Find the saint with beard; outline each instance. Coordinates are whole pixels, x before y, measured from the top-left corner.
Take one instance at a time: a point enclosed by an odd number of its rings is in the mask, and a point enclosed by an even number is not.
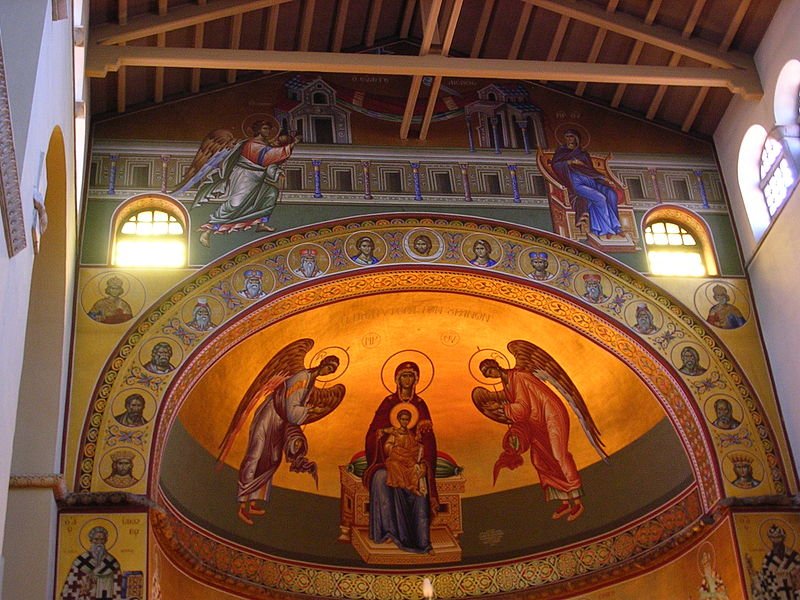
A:
[[[206,332],[216,327],[216,325],[212,320],[211,311],[206,298],[200,297],[198,300],[192,311],[192,320],[187,324],[197,331]]]
[[[301,258],[299,267],[293,271],[296,275],[302,278],[312,278],[317,277],[323,274],[317,263],[317,251],[313,248],[305,248],[300,251],[300,256]]]
[[[106,546],[108,539],[108,530],[100,525],[92,529],[89,533],[90,548],[75,558],[71,566],[62,590],[61,600],[110,600],[120,598],[120,591],[121,567],[117,559],[107,551]]]

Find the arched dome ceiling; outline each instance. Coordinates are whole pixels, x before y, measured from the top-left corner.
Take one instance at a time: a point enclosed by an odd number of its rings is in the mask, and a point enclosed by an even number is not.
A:
[[[167,511],[156,519],[157,538],[178,564],[223,587],[245,585],[255,595],[275,590],[314,596],[360,597],[359,586],[379,571],[433,569],[440,579],[457,576],[459,589],[472,586],[486,594],[564,584],[587,575],[613,575],[612,567],[635,558],[641,566],[666,549],[685,542],[686,531],[725,494],[742,496],[784,492],[787,479],[762,410],[740,370],[720,341],[669,295],[620,265],[556,237],[488,221],[389,215],[366,220],[348,219],[274,236],[241,249],[191,276],[153,306],[131,329],[102,373],[82,446],[78,486],[100,491],[110,489],[106,458],[112,450],[96,433],[114,412],[106,409],[134,390],[159,407],[148,419],[153,438],[149,460],[134,465],[132,490],[150,494]],[[375,555],[357,545],[369,495],[347,464],[363,447],[367,426],[385,394],[381,373],[388,357],[400,350],[419,350],[433,366],[433,382],[424,390],[439,445],[452,468],[437,481],[449,511],[440,521],[449,528],[453,547],[415,560]],[[517,470],[501,469],[495,486],[491,476],[507,428],[478,413],[471,399],[476,351],[497,351],[514,363],[505,346],[516,339],[536,344],[550,354],[579,389],[607,447],[608,463],[601,462],[572,414],[568,445],[583,481],[586,512],[573,522],[551,519],[553,505],[546,503],[527,453]],[[236,473],[248,435],[245,423],[222,469],[215,465],[218,449],[240,400],[262,367],[286,345],[303,338],[314,340],[304,366],[316,366],[320,350],[338,346],[346,355],[336,382],[348,388],[340,404],[326,418],[303,427],[309,458],[317,462],[318,487],[307,473],[291,473],[285,463],[276,471],[272,498],[251,527],[237,518]],[[756,485],[746,490],[734,482],[731,452],[710,433],[708,403],[720,393],[732,399],[749,438]],[[366,234],[376,240],[377,265],[363,266],[353,259],[355,239]],[[197,303],[209,304],[214,326],[203,331],[186,326]],[[497,260],[482,268],[471,262],[476,237],[489,241]],[[537,281],[524,259],[533,251],[549,254],[550,271]],[[171,362],[159,373],[150,363],[159,342],[172,348]],[[654,316],[647,335],[636,330],[635,308],[644,303]],[[702,371],[687,369],[682,357],[688,346],[698,355]],[[248,294],[245,279],[258,272],[264,293]],[[422,232],[434,240],[429,254],[415,249],[414,241]],[[302,256],[316,256],[319,273],[301,272]],[[588,295],[586,283],[600,282],[601,296]],[[402,580],[389,577],[385,583],[402,594]]]

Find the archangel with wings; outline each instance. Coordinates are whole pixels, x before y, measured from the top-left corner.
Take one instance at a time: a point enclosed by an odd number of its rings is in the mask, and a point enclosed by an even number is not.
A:
[[[503,440],[503,451],[493,467],[494,482],[502,468],[516,469],[523,464],[523,454],[530,449],[530,459],[539,476],[546,500],[561,500],[560,504],[553,514],[553,520],[566,516],[568,521],[576,520],[584,511],[582,482],[574,459],[568,448],[569,436],[569,415],[562,401],[544,382],[551,383],[567,401],[575,413],[590,442],[603,459],[607,458],[598,430],[579,391],[562,367],[544,350],[525,340],[514,340],[506,346],[516,359],[516,366],[511,369],[502,368],[496,360],[489,358],[480,362],[479,369],[486,379],[499,379],[502,384],[501,391],[491,391],[480,386],[472,390],[472,399],[479,411],[491,419],[510,426]]]
[[[200,228],[200,244],[210,246],[211,234],[222,234],[254,228],[258,231],[270,232],[275,230],[268,223],[280,194],[278,186],[283,164],[290,157],[299,137],[281,133],[279,124],[275,118],[268,115],[250,125],[252,137],[237,141],[231,131],[224,129],[213,130],[203,140],[186,175],[172,193],[181,193],[199,183],[192,209],[211,200],[223,201]]]
[[[218,462],[220,466],[230,451],[236,437],[244,426],[250,413],[255,409],[249,432],[247,448],[239,469],[238,492],[238,517],[250,526],[254,523],[251,517],[265,514],[266,510],[258,501],[268,502],[273,476],[285,455],[291,472],[308,473],[317,481],[317,464],[307,457],[308,443],[301,426],[320,420],[338,407],[345,394],[345,388],[341,383],[325,388],[316,386],[317,378],[333,374],[339,367],[339,358],[334,355],[324,356],[318,364],[309,368],[304,368],[304,359],[315,343],[310,339],[300,339],[284,347],[265,366],[251,384],[240,403],[220,447]]]

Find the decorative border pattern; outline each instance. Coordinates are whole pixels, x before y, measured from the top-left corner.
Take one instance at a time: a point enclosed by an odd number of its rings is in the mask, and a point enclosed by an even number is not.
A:
[[[525,592],[524,598],[549,597],[568,591],[575,593],[582,588],[619,577],[657,559],[679,542],[684,544],[688,535],[697,535],[701,528],[689,533],[703,512],[696,491],[691,491],[664,507],[648,519],[619,529],[607,536],[593,539],[589,543],[527,558],[519,561],[454,570],[431,572],[430,568],[418,573],[362,572],[292,563],[232,546],[210,536],[175,513],[159,514],[152,521],[158,543],[172,561],[196,575],[206,584],[257,598],[282,598],[281,592],[323,598],[390,600],[394,598],[419,598],[420,578],[424,575],[431,578],[438,598],[460,598]]]
[[[21,195],[15,151],[13,132],[2,48],[0,46],[0,138],[3,142],[0,146],[0,211],[2,215],[5,236],[9,257],[13,257],[26,248],[27,244]]]

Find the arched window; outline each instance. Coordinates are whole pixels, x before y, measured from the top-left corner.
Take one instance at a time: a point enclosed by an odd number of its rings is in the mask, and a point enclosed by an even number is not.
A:
[[[779,126],[772,130],[764,142],[760,157],[759,186],[763,194],[769,216],[773,217],[795,188],[798,182],[798,172],[793,151],[798,142],[796,125],[791,126]]]
[[[187,261],[187,216],[184,209],[178,203],[166,196],[148,195],[131,199],[119,208],[114,219],[114,238],[112,252],[112,265],[126,267],[178,267],[185,266]]]
[[[312,96],[312,104],[319,105],[325,105],[329,104],[329,100],[327,94],[323,92],[314,92]]]
[[[709,228],[699,216],[680,206],[660,205],[646,214],[642,224],[650,272],[655,275],[692,276],[718,275],[718,269]]]

